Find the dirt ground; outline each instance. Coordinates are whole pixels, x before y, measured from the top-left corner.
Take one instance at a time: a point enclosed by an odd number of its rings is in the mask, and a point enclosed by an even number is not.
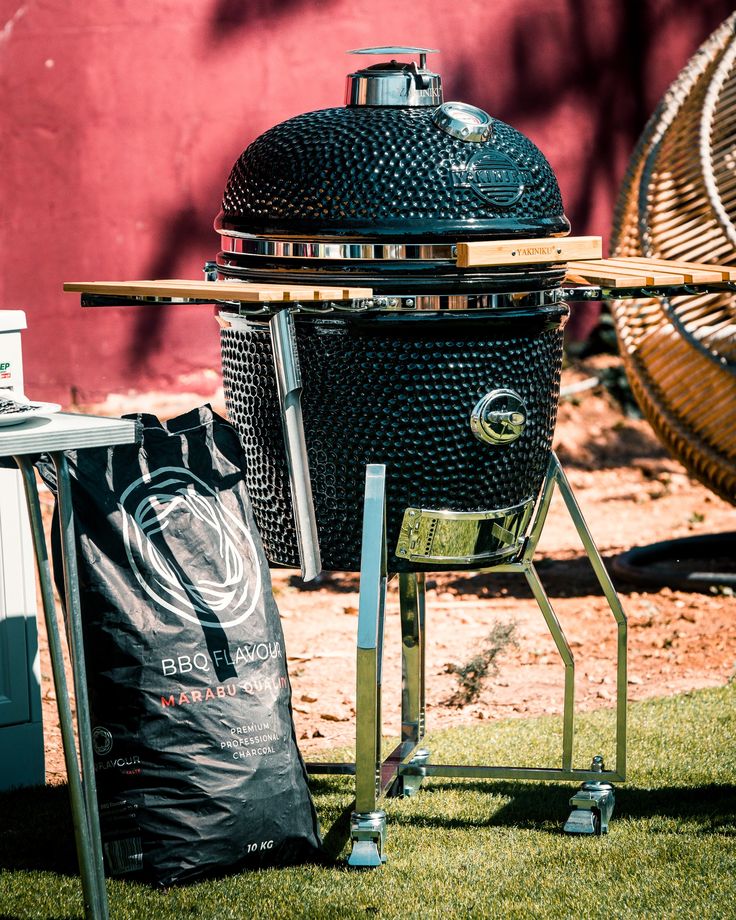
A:
[[[520,575],[438,573],[427,578],[427,725],[430,730],[473,721],[562,712],[563,668],[540,612]],[[645,421],[624,417],[619,406],[601,386],[562,399],[554,445],[605,562],[631,547],[678,537],[736,530],[736,511],[687,474],[662,448]],[[294,570],[273,570],[274,593],[281,613],[293,691],[294,716],[300,745],[305,754],[351,744],[354,739],[355,648],[359,582],[357,574],[329,574],[313,587],[304,587]],[[706,594],[667,589],[644,589],[614,578],[629,622],[629,700],[635,700],[723,684],[734,676],[736,664],[736,599],[727,588]],[[555,496],[537,555],[538,570],[576,658],[576,704],[581,711],[615,705],[616,626],[560,498]],[[508,645],[498,658],[498,672],[487,680],[478,700],[462,707],[452,701],[458,684],[447,666],[464,664],[478,652],[495,624],[513,624],[517,645]],[[384,665],[384,717],[386,732],[398,732],[400,688],[400,639],[397,585],[389,584]],[[62,782],[65,774],[45,635],[40,617],[41,665],[48,782]],[[144,409],[166,417],[202,402],[187,396],[150,400],[143,405],[125,396],[85,410],[111,415]],[[565,369],[562,388],[590,379],[604,367],[618,366],[618,358],[602,357]],[[42,497],[49,516],[53,500],[47,492]],[[221,397],[212,404],[224,413]]]

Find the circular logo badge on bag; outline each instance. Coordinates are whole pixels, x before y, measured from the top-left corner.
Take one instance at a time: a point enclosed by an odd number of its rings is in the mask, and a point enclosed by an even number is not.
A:
[[[123,521],[123,538],[128,561],[137,580],[149,597],[159,606],[205,628],[230,628],[242,623],[253,611],[262,594],[260,566],[255,543],[241,515],[229,510],[218,493],[186,468],[162,467],[133,482],[119,498]]]
[[[92,741],[94,753],[100,756],[105,756],[112,750],[113,744],[113,737],[111,732],[107,729],[101,726],[96,726],[92,731]]]

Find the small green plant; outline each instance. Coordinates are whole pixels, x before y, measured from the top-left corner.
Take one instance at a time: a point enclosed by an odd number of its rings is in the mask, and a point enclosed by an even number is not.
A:
[[[516,622],[512,621],[496,623],[489,634],[485,637],[481,650],[463,665],[449,664],[446,671],[455,675],[458,685],[457,689],[449,700],[450,705],[464,706],[477,700],[483,688],[485,679],[496,674],[498,670],[498,658],[510,646],[514,647],[518,645],[516,638]]]

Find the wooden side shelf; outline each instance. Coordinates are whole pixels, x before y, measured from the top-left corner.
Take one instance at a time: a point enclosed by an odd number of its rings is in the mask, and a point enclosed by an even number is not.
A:
[[[566,281],[570,282],[597,284],[611,289],[622,288],[692,284],[719,284],[736,280],[736,267],[633,257],[611,259],[568,261]]]
[[[370,298],[373,292],[370,288],[350,288],[326,286],[261,284],[246,282],[214,282],[177,279],[164,280],[69,282],[63,285],[63,291],[115,297],[147,297],[176,298],[207,301],[231,301],[251,303],[305,301],[346,300]]]

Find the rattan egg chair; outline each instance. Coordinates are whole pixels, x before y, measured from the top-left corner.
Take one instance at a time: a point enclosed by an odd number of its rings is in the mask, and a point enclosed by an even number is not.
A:
[[[616,207],[611,247],[612,255],[736,265],[736,17],[734,13],[700,47],[665,95],[647,125],[632,156]],[[611,306],[628,380],[645,416],[673,455],[697,478],[723,498],[736,505],[736,291],[724,293],[614,301]]]

